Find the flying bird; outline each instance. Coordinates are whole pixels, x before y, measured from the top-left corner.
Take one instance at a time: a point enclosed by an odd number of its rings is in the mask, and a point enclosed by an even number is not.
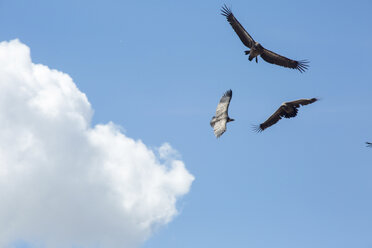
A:
[[[258,126],[254,127],[255,131],[260,132],[261,132],[267,128],[277,123],[282,117],[287,118],[291,118],[296,116],[298,112],[298,108],[301,106],[307,105],[315,102],[319,99],[315,98],[310,98],[312,99],[302,99],[289,102],[285,102],[278,108],[276,112],[272,115],[263,123]]]
[[[366,142],[367,146],[368,147],[372,147],[372,143],[368,142]]]
[[[230,9],[225,5],[221,8],[221,14],[226,17],[228,21],[244,45],[251,49],[244,52],[246,53],[244,54],[249,55],[249,61],[251,61],[255,58],[257,64],[258,62],[257,57],[260,55],[262,59],[269,63],[289,68],[296,69],[302,73],[308,68],[308,61],[306,60],[298,61],[289,59],[264,48],[261,44],[255,41],[239,22],[234,16]]]
[[[232,91],[228,89],[221,98],[217,106],[216,113],[214,117],[213,115],[211,122],[210,120],[210,125],[213,127],[215,136],[218,138],[226,131],[226,124],[229,122],[234,121],[234,119],[231,119],[228,115],[228,110],[229,106],[232,96]]]

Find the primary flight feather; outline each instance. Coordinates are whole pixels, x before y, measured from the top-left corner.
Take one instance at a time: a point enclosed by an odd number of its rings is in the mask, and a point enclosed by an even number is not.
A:
[[[257,57],[260,55],[262,59],[269,63],[289,68],[296,69],[302,73],[308,68],[308,61],[304,60],[300,61],[292,60],[266,49],[259,43],[254,40],[239,22],[235,17],[229,8],[225,4],[221,10],[221,14],[226,17],[228,21],[244,45],[251,49],[244,52],[246,53],[244,54],[249,55],[249,58],[250,61],[254,59],[254,57],[257,63],[258,61]]]
[[[215,136],[218,138],[226,131],[226,124],[229,122],[234,121],[234,119],[231,119],[228,115],[228,110],[229,106],[232,96],[232,91],[228,89],[221,98],[217,106],[216,113],[214,117],[213,115],[211,122],[210,120],[210,125],[213,127]]]
[[[282,117],[287,118],[291,118],[296,116],[298,112],[298,108],[301,106],[307,105],[315,102],[319,99],[315,98],[310,98],[312,99],[302,99],[289,102],[285,102],[277,109],[275,113],[270,116],[265,122],[260,124],[259,126],[255,127],[255,131],[260,132],[273,125],[277,123]]]

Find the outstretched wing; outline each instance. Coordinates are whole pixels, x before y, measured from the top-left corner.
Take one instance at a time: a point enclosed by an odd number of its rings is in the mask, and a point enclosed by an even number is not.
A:
[[[285,67],[299,70],[301,73],[308,69],[309,65],[307,64],[310,63],[306,60],[298,61],[289,59],[264,48],[262,53],[261,56],[266,62],[274,64]]]
[[[218,138],[223,134],[226,130],[227,119],[225,118],[223,119],[222,119],[214,123],[213,127],[215,136]]]
[[[284,114],[284,111],[282,106],[280,106],[276,111],[276,112],[269,117],[265,122],[260,124],[259,126],[255,127],[255,131],[260,132],[261,132],[267,128],[275,124],[281,119]]]
[[[226,91],[222,97],[221,98],[219,103],[218,104],[216,111],[216,116],[217,118],[221,116],[222,115],[228,115],[228,108],[232,97],[232,93],[231,89],[227,91]]]
[[[372,147],[372,143],[368,142],[366,142],[367,146],[368,147]]]
[[[310,99],[301,99],[289,102],[287,102],[287,104],[292,105],[297,108],[301,106],[302,106],[314,103],[315,102],[319,99],[315,98],[312,98]]]
[[[239,37],[243,44],[249,48],[253,47],[254,41],[253,39],[249,34],[234,16],[230,9],[225,5],[221,8],[221,14],[226,17],[228,21],[236,33]]]

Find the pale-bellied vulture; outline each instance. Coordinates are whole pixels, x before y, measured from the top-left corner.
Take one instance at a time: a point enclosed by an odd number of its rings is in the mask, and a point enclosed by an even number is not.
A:
[[[298,111],[298,108],[301,106],[307,105],[315,102],[319,99],[315,98],[310,98],[312,99],[302,99],[289,102],[285,102],[278,108],[276,112],[272,115],[263,123],[258,126],[254,127],[255,131],[260,132],[273,125],[279,121],[282,117],[287,118],[291,118],[296,116]]]
[[[227,122],[234,121],[234,119],[231,119],[228,115],[228,110],[229,106],[232,96],[232,92],[233,91],[229,90],[224,93],[219,102],[217,107],[215,116],[213,116],[211,122],[210,120],[210,125],[213,127],[215,136],[218,138],[226,131],[226,126]]]
[[[372,143],[368,142],[366,142],[367,147],[372,147]]]
[[[304,60],[300,61],[292,60],[266,49],[259,43],[254,40],[239,22],[234,16],[230,9],[225,5],[221,8],[221,14],[226,17],[228,21],[244,45],[251,49],[244,52],[247,56],[249,53],[249,62],[255,57],[257,64],[258,62],[257,56],[261,56],[266,62],[289,68],[296,69],[302,73],[308,68],[308,61]]]

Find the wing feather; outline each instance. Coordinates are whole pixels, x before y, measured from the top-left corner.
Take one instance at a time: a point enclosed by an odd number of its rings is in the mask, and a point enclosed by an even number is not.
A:
[[[285,67],[299,70],[301,73],[307,70],[309,66],[308,63],[310,63],[306,60],[298,61],[289,59],[264,48],[262,53],[261,56],[266,62],[274,64]]]
[[[218,120],[218,121],[214,123],[213,127],[215,136],[218,138],[223,134],[226,130],[227,119],[226,118],[222,118],[224,119]]]
[[[232,93],[231,89],[227,91],[226,91],[222,97],[221,98],[219,103],[218,104],[216,111],[216,116],[217,118],[223,116],[227,116],[228,114],[228,110],[230,102],[232,97]]]
[[[224,5],[221,10],[221,15],[225,16],[232,27],[236,33],[239,37],[243,44],[249,48],[251,48],[253,45],[255,41],[253,39],[249,34],[234,16],[230,9],[225,5]]]
[[[280,106],[276,111],[276,112],[269,117],[266,121],[262,123],[254,129],[258,132],[261,132],[267,128],[275,124],[281,119],[284,114],[284,111],[282,106]]]
[[[316,98],[313,98],[309,99],[301,99],[289,102],[286,103],[294,106],[294,107],[298,108],[298,107],[314,103],[315,102],[319,99]]]

